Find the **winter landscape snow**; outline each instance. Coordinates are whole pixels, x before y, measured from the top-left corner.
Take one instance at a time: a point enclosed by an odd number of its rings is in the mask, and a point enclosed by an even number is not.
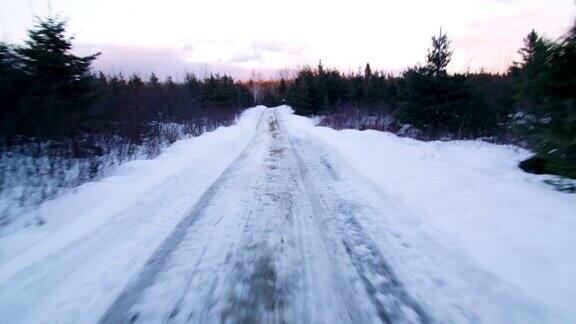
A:
[[[565,323],[576,322],[576,196],[558,191],[544,182],[545,176],[526,174],[516,166],[531,153],[515,146],[491,144],[481,141],[440,141],[424,142],[379,131],[336,130],[315,126],[312,119],[294,115],[288,106],[269,108],[259,106],[245,110],[236,124],[174,143],[154,159],[128,162],[117,167],[110,176],[88,183],[43,204],[36,211],[47,222],[41,226],[15,227],[0,238],[0,323],[249,322],[333,323],[338,322]]]

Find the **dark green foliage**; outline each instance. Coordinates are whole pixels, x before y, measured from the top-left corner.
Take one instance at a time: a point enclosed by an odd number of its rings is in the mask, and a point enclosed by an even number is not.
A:
[[[90,74],[90,64],[99,54],[79,58],[71,53],[72,39],[65,36],[65,21],[57,18],[38,19],[37,25],[28,33],[28,38],[22,47],[0,43],[0,99],[2,106],[0,113],[0,144],[9,146],[26,142],[44,143],[48,141],[54,146],[73,147],[58,151],[74,157],[95,154],[103,149],[94,148],[93,142],[103,143],[102,138],[115,139],[120,138],[136,145],[159,136],[161,124],[173,122],[184,124],[190,123],[201,128],[188,130],[189,133],[197,135],[203,130],[231,122],[240,109],[249,105],[252,99],[247,87],[227,76],[213,75],[202,81],[191,75],[187,75],[184,83],[177,83],[170,76],[163,82],[153,72],[145,81],[137,75],[131,75],[127,81],[122,75],[108,77],[101,73],[97,76]]]
[[[520,52],[522,59],[504,75],[484,73],[450,74],[446,71],[452,56],[449,38],[442,31],[432,38],[432,45],[427,54],[425,65],[410,68],[397,77],[374,71],[368,63],[362,72],[344,74],[335,69],[327,69],[320,62],[315,68],[304,67],[293,80],[237,82],[227,76],[213,75],[201,80],[189,73],[182,84],[169,78],[163,82],[154,73],[143,79],[135,74],[126,80],[123,76],[90,75],[90,64],[99,54],[81,57],[71,54],[72,39],[65,36],[65,22],[57,18],[42,19],[29,33],[28,40],[21,47],[0,43],[0,145],[26,141],[72,143],[76,155],[98,153],[87,139],[96,137],[113,138],[119,137],[136,144],[158,135],[160,123],[186,123],[191,120],[211,120],[224,125],[241,109],[254,103],[272,106],[287,103],[300,115],[332,115],[340,126],[351,125],[355,127],[397,131],[411,124],[409,135],[426,139],[487,137],[500,142],[519,141],[530,144],[537,155],[520,166],[526,170],[576,177],[576,24],[562,40],[555,42],[545,39],[532,30]],[[512,123],[519,133],[512,132]],[[195,135],[202,130],[191,130]]]
[[[29,39],[25,41],[25,45],[17,50],[20,55],[23,62],[24,71],[29,74],[42,81],[61,86],[76,86],[88,76],[90,63],[100,54],[96,54],[85,57],[78,57],[70,53],[72,46],[72,39],[65,36],[65,21],[55,18],[50,17],[43,20],[39,20],[38,23],[28,34]]]
[[[436,75],[431,70],[426,67],[417,67],[406,71],[399,83],[399,91],[398,116],[400,123],[412,125],[435,137],[443,132],[450,132],[454,133],[458,131],[461,120],[469,100],[471,93],[456,77],[450,77],[446,74]]]
[[[300,71],[297,76],[290,84],[287,91],[287,102],[295,109],[296,113],[303,115],[308,115],[329,114],[340,110],[346,107],[350,108],[358,106],[369,107],[382,106],[384,101],[382,95],[378,90],[385,90],[381,79],[387,79],[383,75],[377,74],[373,74],[367,66],[368,76],[360,75],[350,75],[346,76],[334,69],[325,69],[320,62],[316,69],[306,67]]]
[[[199,119],[205,119],[207,123],[216,123],[220,120],[231,120],[241,109],[250,105],[252,98],[246,86],[240,83],[234,82],[229,76],[212,75],[202,81],[191,74],[186,75],[184,83],[178,83],[169,78],[162,83],[153,73],[145,83],[138,75],[132,75],[127,82],[121,75],[108,77],[101,75],[97,79],[98,98],[90,108],[90,112],[94,115],[99,117],[92,120],[93,132],[118,135],[138,144],[144,139],[156,136],[160,130],[154,128],[163,123],[173,123],[186,124],[193,121],[197,125]],[[192,134],[196,135],[202,132],[194,130]]]
[[[314,86],[315,73],[309,67],[305,67],[303,70],[299,71],[298,75],[287,90],[288,104],[292,106],[297,114],[304,115],[312,115],[316,109],[318,111],[318,102],[316,102],[316,96]]]
[[[481,73],[460,76],[465,78],[467,83],[468,88],[472,93],[472,104],[469,106],[476,109],[468,111],[475,117],[475,123],[471,124],[469,130],[468,137],[487,136],[493,137],[497,142],[508,143],[518,141],[517,136],[512,132],[511,127],[512,117],[515,112],[512,81],[508,75]]]
[[[2,93],[2,100],[6,105],[2,112],[2,117],[11,120],[0,129],[0,135],[7,137],[18,135],[43,139],[60,139],[74,136],[88,125],[86,110],[93,98],[93,85],[89,70],[90,63],[96,58],[98,54],[85,57],[79,57],[71,54],[71,39],[65,36],[65,21],[57,18],[48,18],[40,21],[28,34],[28,39],[22,47],[11,48],[2,44]],[[18,89],[11,88],[14,84],[18,84]]]
[[[576,25],[574,25],[568,34],[557,43],[544,40],[534,32],[530,33],[525,40],[525,45],[520,51],[523,57],[523,61],[517,64],[512,70],[516,87],[516,94],[519,99],[519,108],[527,117],[527,131],[533,147],[537,154],[534,158],[526,161],[521,165],[525,170],[537,173],[545,173],[556,174],[576,178]]]
[[[384,116],[396,122],[386,123],[393,132],[403,125],[409,124],[417,129],[422,138],[433,139],[442,137],[461,138],[492,137],[496,139],[504,140],[508,132],[509,117],[514,103],[509,79],[505,76],[482,73],[449,75],[446,70],[452,54],[449,47],[450,43],[445,33],[432,37],[432,47],[428,52],[426,65],[407,69],[399,78],[376,72],[367,63],[363,74],[344,75],[335,70],[327,70],[321,64],[314,70],[308,67],[301,70],[290,85],[288,91],[288,102],[299,115],[324,115],[335,114],[357,118],[362,110],[367,118]],[[342,113],[348,109],[351,113]]]
[[[0,131],[0,136],[12,133],[17,126],[19,115],[15,113],[21,106],[21,101],[22,91],[29,81],[21,70],[20,61],[13,47],[0,42]]]
[[[514,82],[514,95],[521,111],[529,112],[534,115],[541,115],[540,109],[544,98],[543,93],[545,84],[547,81],[544,73],[548,66],[553,44],[549,41],[544,39],[533,30],[527,36],[524,40],[524,45],[519,51],[523,61],[514,64],[510,69],[510,74]]]
[[[493,137],[503,135],[507,127],[509,114],[513,103],[509,86],[506,78],[501,76],[481,74],[465,75],[461,74],[451,75],[442,73],[438,74],[425,67],[417,67],[406,71],[398,82],[398,94],[397,119],[402,124],[410,124],[421,130],[427,138],[437,138],[447,134],[449,137],[462,138]]]
[[[499,121],[506,118],[505,113],[495,111],[503,108],[498,100],[489,103],[488,88],[491,80],[481,75],[466,75],[460,74],[450,75],[446,72],[446,68],[450,61],[452,53],[449,46],[450,42],[445,33],[440,32],[438,36],[432,37],[432,46],[427,55],[427,62],[425,66],[412,68],[405,71],[398,83],[398,100],[397,113],[398,121],[402,124],[409,124],[419,129],[429,138],[436,138],[446,135],[458,138],[470,138],[496,135],[499,125]]]
[[[446,33],[443,33],[441,29],[438,35],[432,37],[432,46],[429,50],[427,56],[427,63],[426,67],[430,72],[433,76],[441,76],[446,74],[446,68],[450,62],[452,56],[452,52],[450,48],[450,41],[449,41]]]
[[[236,85],[233,79],[228,76],[221,76],[217,74],[215,75],[211,75],[203,81],[202,98],[204,107],[224,108],[233,107],[239,98],[248,94],[236,93]]]
[[[335,123],[332,127],[376,127],[383,130],[396,131],[409,123],[417,132],[410,131],[411,135],[426,139],[449,138],[470,138],[487,137],[500,142],[529,143],[537,155],[521,165],[523,169],[537,173],[547,173],[576,177],[576,26],[557,44],[543,38],[533,31],[526,37],[524,46],[520,51],[522,61],[514,65],[506,75],[483,73],[449,75],[446,70],[451,58],[450,42],[443,32],[432,38],[432,47],[428,52],[426,65],[409,68],[399,78],[372,72],[370,65],[366,65],[363,74],[344,75],[334,70],[327,70],[320,64],[315,70],[307,67],[300,71],[288,88],[287,99],[299,115],[328,115],[323,120]]]

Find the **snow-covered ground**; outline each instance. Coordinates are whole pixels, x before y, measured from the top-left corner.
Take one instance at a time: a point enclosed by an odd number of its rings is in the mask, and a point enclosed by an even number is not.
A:
[[[15,227],[23,227],[42,224],[44,220],[41,214],[29,212],[44,202],[58,197],[84,183],[101,179],[113,173],[118,166],[129,161],[154,158],[166,147],[178,139],[186,139],[215,129],[220,125],[228,125],[234,122],[230,115],[228,119],[214,121],[204,118],[191,119],[185,124],[169,122],[151,122],[147,127],[154,130],[154,135],[143,138],[139,144],[117,136],[87,136],[78,142],[83,143],[79,152],[74,153],[75,148],[72,141],[62,142],[57,145],[50,141],[28,143],[22,140],[21,144],[3,148],[0,152],[0,236],[13,231]]]
[[[87,183],[69,193],[43,204],[37,211],[47,223],[39,227],[30,227],[0,238],[0,322],[63,323],[94,322],[129,279],[137,273],[150,255],[219,175],[240,153],[251,140],[263,106],[246,111],[237,126],[221,128],[198,137],[178,141],[165,150],[156,159],[131,161],[116,169],[115,174],[100,181]],[[67,307],[78,307],[83,310],[80,321]]]
[[[517,294],[540,302],[542,307],[560,318],[560,322],[576,322],[576,195],[559,192],[543,181],[548,177],[527,174],[516,166],[530,153],[515,146],[498,145],[479,141],[424,142],[377,131],[335,130],[323,127],[313,127],[309,119],[294,116],[292,120],[295,126],[312,134],[322,141],[324,147],[331,148],[347,167],[365,179],[368,186],[376,188],[390,204],[401,210],[404,217],[385,216],[391,227],[409,237],[408,242],[430,252],[430,256],[444,258],[442,262],[454,262],[460,254],[491,276],[513,287]],[[488,287],[478,287],[471,274],[462,267],[463,280],[469,280],[469,288],[480,293]],[[435,249],[441,244],[443,249]],[[407,271],[417,271],[408,267]]]
[[[43,204],[38,211],[47,224],[26,228],[0,238],[0,323],[150,322],[212,322],[231,321],[332,323],[337,322],[417,322],[552,323],[576,321],[576,198],[542,183],[542,177],[524,173],[515,166],[528,152],[512,147],[472,141],[448,142],[423,142],[374,131],[340,131],[314,126],[310,119],[294,116],[288,106],[271,109],[258,107],[247,110],[236,125],[172,144],[157,159],[125,163],[113,176],[80,186],[77,190]]]

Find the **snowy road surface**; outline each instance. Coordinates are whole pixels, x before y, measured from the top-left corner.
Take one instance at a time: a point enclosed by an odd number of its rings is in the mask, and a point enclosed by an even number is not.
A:
[[[401,218],[415,229],[420,226],[405,208],[395,203],[373,183],[350,168],[344,160],[285,107],[272,109],[255,108],[246,112],[238,125],[194,139],[190,147],[172,148],[159,158],[168,155],[164,162],[137,165],[109,181],[111,193],[107,193],[106,182],[80,188],[75,200],[86,197],[84,202],[70,205],[71,212],[87,213],[75,222],[73,216],[54,215],[53,228],[1,243],[17,250],[0,260],[0,322],[5,323],[403,323],[537,323],[559,321],[548,306],[490,272],[466,254],[442,240],[434,240],[432,231],[410,238],[391,220]],[[51,223],[50,215],[63,211],[66,197],[43,208]],[[102,209],[93,206],[101,203],[114,206]],[[191,147],[197,150],[195,156],[186,155]]]

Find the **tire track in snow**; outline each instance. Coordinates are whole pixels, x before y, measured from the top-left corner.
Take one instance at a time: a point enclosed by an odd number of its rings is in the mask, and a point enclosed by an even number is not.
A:
[[[140,297],[145,289],[152,284],[158,273],[163,269],[166,262],[172,251],[174,251],[198,218],[202,215],[220,186],[241,161],[247,158],[254,147],[258,132],[256,133],[248,145],[244,150],[222,173],[211,186],[207,189],[194,206],[190,214],[180,221],[173,231],[163,242],[145,264],[142,270],[135,279],[127,285],[106,311],[99,321],[99,323],[129,323],[137,319],[138,314],[130,314],[129,311],[132,306]],[[262,125],[264,116],[263,112],[256,127],[258,130]]]
[[[154,284],[160,273],[165,277],[184,271],[183,289],[179,289],[179,296],[165,308],[151,311],[155,319],[170,322],[191,321],[193,317],[202,322],[279,322],[326,323],[335,321],[348,323],[393,322],[427,323],[429,318],[416,302],[409,297],[383,257],[354,216],[354,212],[362,207],[333,191],[330,197],[317,188],[315,182],[319,181],[329,188],[332,181],[338,181],[338,174],[318,152],[297,139],[291,139],[286,128],[275,112],[261,116],[256,134],[246,149],[221,175],[202,196],[189,215],[180,222],[172,233],[160,246],[146,264],[135,280],[128,284],[100,320],[100,323],[123,323],[149,321],[149,317],[139,312],[151,312],[134,306],[154,307],[156,299],[144,296],[146,290],[153,286],[162,291],[170,288]],[[225,263],[210,263],[214,275],[202,284],[210,286],[201,298],[194,297],[198,283],[194,278],[198,266],[207,261],[202,251],[199,256],[189,259],[186,253],[178,254],[179,261],[196,263],[176,271],[170,262],[171,254],[192,242],[186,237],[192,228],[196,231],[205,231],[209,228],[193,226],[199,218],[218,229],[217,235],[226,236],[241,233],[238,237],[227,241],[227,247],[211,250],[212,255],[226,256]],[[253,202],[221,200],[232,193],[229,183],[224,184],[229,177],[243,177],[253,164],[264,163],[266,180],[252,189]],[[239,204],[235,205],[240,218],[232,222],[231,215],[219,215],[208,208],[211,204]],[[211,248],[211,242],[204,241],[195,248]],[[263,150],[268,152],[268,158],[260,161]],[[240,227],[226,227],[230,224],[244,225]],[[143,298],[149,302],[140,305]]]
[[[310,310],[306,293],[310,291],[307,285],[302,265],[314,263],[303,245],[301,231],[306,232],[306,225],[302,225],[302,218],[308,218],[309,210],[300,203],[302,191],[295,175],[295,161],[285,158],[286,145],[277,132],[273,115],[267,113],[268,130],[260,129],[257,148],[252,151],[249,159],[243,160],[211,199],[212,203],[170,257],[153,284],[147,287],[129,311],[138,317],[128,315],[124,317],[139,322],[158,322],[185,323],[190,322],[213,323],[251,323],[286,322],[313,323],[308,318]],[[209,249],[205,258],[199,251]]]
[[[316,216],[325,220],[327,224],[334,224],[331,235],[341,235],[341,242],[347,254],[355,268],[368,296],[377,312],[380,320],[385,323],[407,322],[428,323],[433,322],[420,305],[409,296],[379,250],[364,230],[354,215],[361,207],[334,192],[327,194],[329,191],[319,189],[310,175],[314,174],[317,181],[319,176],[332,181],[338,181],[338,176],[329,162],[311,148],[307,147],[312,154],[302,154],[307,145],[298,139],[291,137],[282,120],[281,125],[284,130],[294,154],[308,196]],[[305,162],[303,156],[308,158]]]

